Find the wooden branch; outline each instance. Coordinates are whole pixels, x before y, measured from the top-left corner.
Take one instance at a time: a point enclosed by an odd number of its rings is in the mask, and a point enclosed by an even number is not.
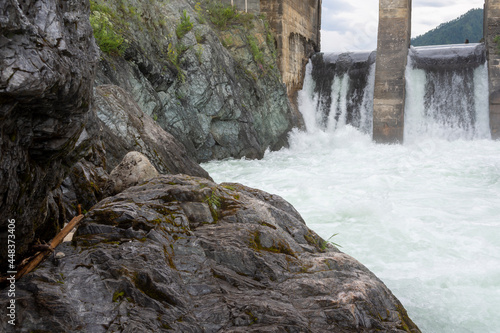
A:
[[[48,248],[44,250],[39,252],[24,266],[21,269],[16,275],[16,281],[36,268],[48,255],[54,251],[56,247],[60,244],[73,228],[77,226],[84,216],[80,214],[72,219],[51,241]]]

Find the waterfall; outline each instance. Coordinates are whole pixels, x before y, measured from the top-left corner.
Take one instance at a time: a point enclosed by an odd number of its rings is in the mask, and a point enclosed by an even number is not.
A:
[[[306,127],[309,132],[321,130],[330,132],[347,125],[355,127],[365,133],[371,133],[373,108],[373,92],[375,73],[375,52],[365,52],[361,53],[336,53],[324,54],[320,53],[313,56],[306,69],[306,77],[304,83],[304,88],[299,94],[299,106],[304,117]]]
[[[406,74],[405,142],[413,142],[429,136],[448,140],[467,139],[490,139],[488,92],[488,77],[485,48],[482,44],[412,47],[409,53]],[[319,53],[313,56],[306,69],[304,88],[299,94],[299,107],[304,117],[306,127],[309,132],[322,131],[331,132],[348,125],[352,126],[367,134],[372,134],[373,100],[376,52],[359,52],[357,53],[333,53],[327,54]]]
[[[488,75],[484,44],[470,44],[468,45],[454,45],[411,48],[409,54],[406,75],[405,137],[405,141],[413,141],[423,137],[435,137],[448,140],[465,139],[481,139],[490,138],[489,121],[488,88]]]

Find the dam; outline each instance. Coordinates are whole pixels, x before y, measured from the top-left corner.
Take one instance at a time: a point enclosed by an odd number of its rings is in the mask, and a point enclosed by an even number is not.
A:
[[[380,0],[379,5],[379,22],[377,47],[378,55],[376,63],[373,121],[373,138],[375,142],[388,143],[404,142],[406,88],[405,77],[410,43],[411,29],[411,14],[412,0],[398,0],[394,1]],[[494,40],[496,36],[500,34],[500,0],[486,0],[485,5],[484,32],[486,51],[486,57],[488,64],[489,96],[489,114],[491,135],[493,139],[500,138],[500,56],[497,50],[497,45]]]
[[[486,139],[491,138],[489,126],[488,75],[485,46],[481,44],[466,44],[424,47],[411,47],[409,50],[403,85],[406,93],[404,102],[405,126],[401,128],[405,140],[414,140],[423,135],[450,140],[465,139]],[[312,58],[307,71],[305,86],[299,106],[313,109],[314,117],[304,117],[308,129],[335,130],[346,125],[350,125],[369,135],[376,136],[376,119],[374,97],[376,92],[375,75],[377,52],[373,52],[316,54]]]

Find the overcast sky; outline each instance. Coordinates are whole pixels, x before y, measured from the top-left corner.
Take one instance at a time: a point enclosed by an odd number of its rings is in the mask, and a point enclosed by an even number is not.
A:
[[[321,48],[322,52],[371,51],[376,49],[378,21],[379,0],[323,0],[322,15],[322,33]],[[473,8],[482,8],[485,0],[413,0],[412,17],[412,38],[420,35],[436,27],[440,24],[456,18]]]

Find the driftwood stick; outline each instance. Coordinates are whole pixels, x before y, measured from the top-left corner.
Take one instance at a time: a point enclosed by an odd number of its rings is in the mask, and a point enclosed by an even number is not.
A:
[[[49,245],[49,247],[45,250],[38,252],[31,261],[28,262],[16,275],[16,280],[27,274],[37,267],[64,239],[74,227],[76,227],[83,218],[85,216],[80,214],[72,219],[52,240]]]

